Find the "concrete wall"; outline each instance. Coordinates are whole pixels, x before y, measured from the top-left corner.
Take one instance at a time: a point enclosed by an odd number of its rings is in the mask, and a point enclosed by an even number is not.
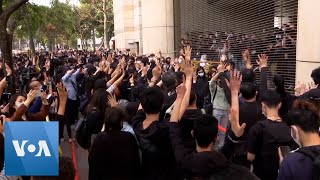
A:
[[[136,39],[134,31],[135,31],[134,16],[134,2],[139,0],[114,0],[113,2],[114,20],[115,40],[116,47],[120,50],[129,49],[134,49],[135,47],[134,43]]]
[[[299,0],[298,11],[298,24],[297,47],[297,51],[296,74],[296,81],[305,82],[312,82],[311,75],[312,70],[320,66],[320,13],[319,9],[320,5],[320,0]]]
[[[173,0],[141,0],[142,8],[142,24],[143,46],[143,54],[157,53],[160,49],[164,56],[169,56],[173,57],[174,53],[174,27]]]

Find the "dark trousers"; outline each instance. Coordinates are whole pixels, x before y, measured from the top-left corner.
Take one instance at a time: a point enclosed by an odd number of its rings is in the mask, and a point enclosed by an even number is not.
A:
[[[76,119],[78,118],[79,108],[79,104],[77,100],[72,100],[68,98],[67,100],[66,107],[65,115],[66,119],[66,123],[65,123],[67,127],[67,131],[68,129],[71,125],[75,123]]]
[[[66,118],[62,118],[60,119],[59,120],[59,135],[60,139],[64,137],[64,128],[66,125],[67,132],[70,139],[72,137],[71,130],[71,125],[67,119]]]

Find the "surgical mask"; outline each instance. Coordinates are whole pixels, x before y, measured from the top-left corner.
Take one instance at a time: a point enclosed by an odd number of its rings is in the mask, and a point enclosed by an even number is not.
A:
[[[206,63],[200,63],[201,68],[202,67],[205,67]]]
[[[262,104],[262,114],[266,117],[267,117],[266,110],[266,108],[264,104]]]
[[[202,77],[204,76],[204,72],[202,72],[198,73],[199,76]]]
[[[300,146],[298,147],[302,147],[302,145],[299,138],[298,129],[297,130],[296,126],[291,126],[291,136],[295,142]],[[293,130],[294,132],[295,130],[296,138],[294,138],[293,134]]]
[[[16,101],[15,106],[18,108],[25,102],[17,102]]]

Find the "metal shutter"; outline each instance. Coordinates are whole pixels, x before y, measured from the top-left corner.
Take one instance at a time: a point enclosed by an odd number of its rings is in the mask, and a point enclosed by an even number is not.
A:
[[[269,81],[269,87],[273,87],[272,79],[273,75],[277,74],[284,75],[286,82],[286,88],[291,92],[293,92],[295,85],[296,53],[297,21],[298,0],[174,0],[175,36],[175,51],[177,56],[182,46],[182,40],[185,44],[191,44],[193,51],[192,57],[196,59],[200,59],[201,55],[207,54],[207,59],[214,60],[219,60],[219,53],[214,51],[214,49],[223,49],[223,45],[226,41],[230,43],[230,49],[227,55],[229,59],[235,61],[239,66],[242,61],[242,53],[248,46],[253,53],[251,57],[254,65],[256,65],[257,55],[261,53],[266,53],[269,57],[269,64],[270,70],[268,79]],[[270,50],[267,49],[269,45],[274,47]],[[219,37],[214,37],[216,32]],[[257,76],[259,82],[259,73]]]

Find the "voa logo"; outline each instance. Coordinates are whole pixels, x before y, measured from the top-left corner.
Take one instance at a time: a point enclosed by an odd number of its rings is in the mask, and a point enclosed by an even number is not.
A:
[[[37,154],[34,156],[38,157],[42,156],[42,154],[47,157],[51,157],[51,153],[50,152],[46,141],[44,140],[39,140],[37,145],[32,144],[27,145],[27,143],[30,141],[28,140],[22,140],[22,142],[20,142],[17,140],[12,140],[12,143],[14,147],[16,153],[18,157],[24,157],[26,153],[25,154],[25,150],[26,144],[27,146],[27,148],[26,148],[29,153],[35,153],[37,150]]]

